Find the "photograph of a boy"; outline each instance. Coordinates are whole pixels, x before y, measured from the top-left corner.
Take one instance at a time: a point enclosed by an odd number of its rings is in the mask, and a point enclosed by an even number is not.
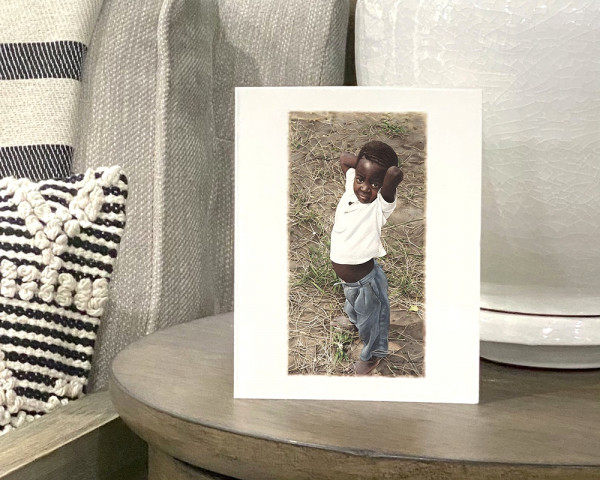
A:
[[[386,254],[381,238],[382,228],[396,206],[396,190],[404,175],[398,165],[398,157],[390,146],[380,141],[371,141],[364,145],[356,156],[346,152],[340,156],[340,166],[345,178],[345,190],[337,206],[331,237],[330,257],[333,269],[342,282],[345,298],[344,310],[348,317],[348,321],[357,328],[363,345],[359,360],[354,365],[356,375],[366,375],[379,365],[382,358],[388,355],[388,337],[390,321],[390,309],[388,297],[388,283],[386,275],[376,259]]]
[[[424,280],[425,265],[427,117],[421,112],[354,112],[301,111],[289,113],[288,236],[288,375],[321,375],[403,377],[421,377],[425,375],[426,314]]]

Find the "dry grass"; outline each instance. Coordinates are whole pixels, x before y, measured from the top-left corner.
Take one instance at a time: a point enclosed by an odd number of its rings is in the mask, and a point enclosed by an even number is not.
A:
[[[378,139],[390,144],[398,154],[405,177],[397,192],[397,207],[383,230],[383,241],[388,254],[379,260],[388,277],[391,314],[390,342],[400,348],[386,358],[378,368],[377,374],[393,376],[421,376],[424,370],[424,265],[425,139],[425,118],[419,114],[302,113],[290,114],[290,170],[288,226],[290,243],[289,248],[290,269],[289,276],[289,373],[301,374],[342,375],[352,374],[352,365],[361,348],[357,333],[333,327],[330,320],[343,314],[344,295],[329,261],[330,235],[337,203],[343,192],[344,180],[339,164],[339,155],[344,151],[355,153],[369,140]]]

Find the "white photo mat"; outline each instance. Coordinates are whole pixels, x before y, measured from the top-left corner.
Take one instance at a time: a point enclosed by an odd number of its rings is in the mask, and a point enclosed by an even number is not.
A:
[[[479,333],[481,170],[481,91],[464,89],[407,89],[392,87],[250,87],[236,88],[235,254],[234,398],[360,400],[379,401],[477,403],[479,395]],[[425,280],[426,302],[426,322],[425,375],[421,378],[365,376],[288,375],[288,245],[287,230],[288,210],[289,113],[304,112],[424,112],[427,118]]]

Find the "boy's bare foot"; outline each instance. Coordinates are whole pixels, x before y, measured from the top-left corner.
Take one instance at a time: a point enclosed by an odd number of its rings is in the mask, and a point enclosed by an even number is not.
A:
[[[359,360],[354,364],[355,372],[356,376],[363,376],[367,375],[373,371],[377,367],[381,361],[382,357],[373,357],[367,361]]]
[[[356,326],[351,322],[347,316],[340,316],[333,319],[332,318],[331,324],[335,327],[343,329],[351,330],[352,329],[356,329]]]

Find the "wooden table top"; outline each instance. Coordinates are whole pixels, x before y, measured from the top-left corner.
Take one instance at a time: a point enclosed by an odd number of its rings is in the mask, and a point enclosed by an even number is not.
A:
[[[126,423],[149,443],[188,463],[238,478],[401,478],[398,472],[410,472],[410,478],[440,478],[431,473],[433,468],[445,478],[498,478],[507,473],[521,474],[542,469],[546,478],[560,478],[567,472],[574,478],[600,478],[600,371],[547,371],[503,366],[487,362],[481,364],[480,405],[336,401],[260,400],[233,399],[233,313],[194,321],[157,332],[129,346],[116,357],[112,365],[111,393],[117,409]]]

